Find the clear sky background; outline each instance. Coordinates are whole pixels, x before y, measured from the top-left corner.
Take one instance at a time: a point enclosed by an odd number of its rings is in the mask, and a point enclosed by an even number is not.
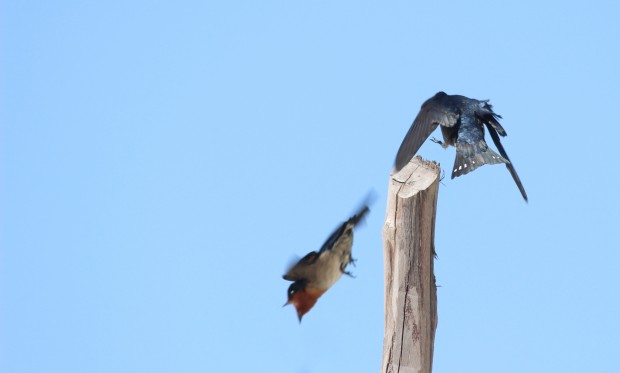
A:
[[[504,166],[486,166],[453,181],[448,177],[455,153],[428,142],[419,154],[439,162],[448,174],[440,187],[436,231],[439,322],[435,345],[435,372],[617,372],[620,343],[620,199],[618,195],[618,121],[620,74],[620,4],[611,1],[392,1],[219,1],[3,1],[0,10],[0,372],[378,372],[382,356],[384,284],[381,236],[389,174],[396,151],[423,101],[440,90],[491,101],[509,135],[503,141],[531,199],[526,205]],[[292,256],[318,249],[333,229],[350,215],[371,188],[379,195],[368,218],[355,236],[356,278],[343,277],[298,324],[293,307],[282,308],[289,283],[280,278]]]

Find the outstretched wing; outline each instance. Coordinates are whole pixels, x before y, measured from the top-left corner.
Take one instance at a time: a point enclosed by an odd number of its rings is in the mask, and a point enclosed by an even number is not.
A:
[[[396,157],[395,164],[396,171],[402,169],[415,155],[424,142],[437,127],[439,125],[450,127],[454,126],[458,121],[460,115],[460,111],[457,104],[445,92],[440,92],[426,101],[423,105],[401,144]]]
[[[525,201],[527,202],[528,198],[524,188],[516,171],[505,150],[502,144],[501,144],[499,135],[496,130],[496,126],[492,124],[494,123],[485,122],[488,129],[490,135],[501,156],[509,161],[506,166],[519,189]],[[495,121],[498,125],[497,121]]]

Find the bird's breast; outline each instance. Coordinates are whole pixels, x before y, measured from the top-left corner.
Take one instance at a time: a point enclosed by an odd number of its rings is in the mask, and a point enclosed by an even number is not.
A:
[[[342,275],[342,271],[340,270],[341,262],[338,256],[334,255],[336,253],[328,252],[321,256],[316,264],[316,269],[313,278],[310,282],[315,287],[327,290],[328,289],[339,280]]]

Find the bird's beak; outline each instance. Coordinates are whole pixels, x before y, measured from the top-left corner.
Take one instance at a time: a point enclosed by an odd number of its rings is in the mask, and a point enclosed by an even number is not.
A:
[[[290,303],[292,302],[288,301],[281,307],[286,307],[287,305],[292,304]]]

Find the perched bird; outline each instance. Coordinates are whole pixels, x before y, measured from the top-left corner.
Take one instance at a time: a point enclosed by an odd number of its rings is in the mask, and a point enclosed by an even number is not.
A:
[[[444,142],[434,139],[430,139],[446,148],[450,145],[456,147],[456,157],[451,178],[461,176],[473,171],[484,164],[493,164],[504,163],[512,176],[526,202],[528,197],[514,167],[500,141],[499,135],[506,136],[506,132],[497,120],[502,117],[494,112],[488,100],[478,100],[459,95],[448,95],[443,92],[439,92],[425,102],[405,137],[398,151],[395,162],[396,171],[402,169],[415,155],[423,143],[436,128],[440,124]],[[487,128],[500,155],[489,148],[484,138],[484,124]]]
[[[345,274],[351,276],[350,272],[346,270],[347,266],[355,261],[352,257],[351,252],[353,241],[353,231],[355,227],[369,211],[368,203],[365,203],[356,214],[340,225],[327,239],[318,252],[314,251],[310,252],[290,268],[283,276],[284,280],[294,281],[288,288],[288,298],[285,305],[292,304],[296,309],[300,323],[302,318],[314,305],[318,299],[322,295]]]

